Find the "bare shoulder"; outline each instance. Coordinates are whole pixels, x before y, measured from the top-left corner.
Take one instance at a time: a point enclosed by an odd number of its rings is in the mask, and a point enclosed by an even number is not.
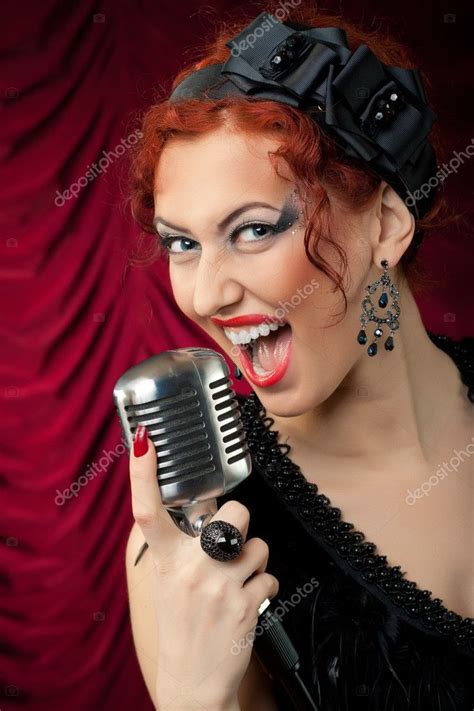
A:
[[[140,528],[135,522],[130,532],[126,549],[126,569],[131,626],[134,644],[140,667],[147,688],[155,707],[157,706],[155,698],[155,681],[158,656],[157,633],[157,618],[153,595],[153,562],[148,550],[143,555],[135,567],[134,563],[139,551],[145,540]],[[274,698],[272,682],[253,652],[249,666],[240,686],[238,695],[241,711],[253,711],[257,708],[261,711],[277,711],[277,706]]]

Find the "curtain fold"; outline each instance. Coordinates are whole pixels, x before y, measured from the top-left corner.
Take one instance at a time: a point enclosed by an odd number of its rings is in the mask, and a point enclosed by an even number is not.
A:
[[[127,147],[133,143],[139,112],[151,103],[157,86],[171,85],[171,78],[223,11],[228,15],[237,8],[230,0],[203,6],[196,0],[182,4],[136,0],[70,3],[48,1],[3,4],[1,14],[0,78],[1,115],[0,120],[0,372],[2,419],[0,462],[1,520],[1,596],[0,705],[3,711],[23,707],[36,711],[132,708],[147,711],[153,709],[138,668],[130,631],[124,564],[125,543],[132,524],[127,455],[120,444],[120,430],[112,399],[113,386],[125,369],[162,350],[198,344],[216,349],[215,343],[176,308],[164,260],[144,269],[126,267],[126,254],[138,231],[126,210]],[[436,93],[447,109],[441,120],[452,149],[461,150],[470,142],[468,103],[467,40],[459,6],[457,22],[445,23],[441,14],[424,19],[422,9],[402,1],[396,8],[409,40],[432,70]],[[460,234],[450,233],[424,250],[441,286],[419,300],[427,326],[453,336],[472,335],[472,237],[467,224]],[[462,210],[471,198],[468,177],[473,168],[466,162],[445,188]],[[443,37],[449,48],[451,70],[437,55]],[[347,13],[359,17],[358,3],[347,2]],[[262,12],[265,6],[248,3],[241,8]],[[244,395],[251,390],[243,381],[235,388]],[[381,3],[366,3],[368,16]],[[386,15],[394,11],[386,1]]]

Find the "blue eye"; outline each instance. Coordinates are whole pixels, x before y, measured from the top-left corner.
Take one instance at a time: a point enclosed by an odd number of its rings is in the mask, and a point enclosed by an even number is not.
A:
[[[178,253],[182,253],[190,250],[185,249],[181,251],[179,250],[175,250],[171,249],[171,244],[175,242],[181,243],[187,243],[188,245],[194,241],[190,239],[183,237],[181,238],[169,235],[159,235],[161,244],[165,249],[168,253],[172,253],[174,254]]]
[[[236,228],[238,233],[243,232],[247,230],[251,230],[255,229],[260,230],[269,231],[272,235],[276,233],[276,226],[268,225],[264,223],[247,223],[247,225],[243,224],[240,228]],[[268,236],[268,234],[261,234],[257,236],[257,240],[243,240],[246,241],[260,241]]]
[[[180,237],[176,235],[172,235],[168,234],[164,235],[157,233],[160,239],[160,243],[169,254],[182,254],[192,250],[192,244],[199,244],[192,239],[185,237]],[[242,232],[252,229],[269,232],[269,234],[257,235],[257,239],[244,240],[245,243],[259,242],[276,234],[278,230],[276,225],[270,225],[265,223],[255,222],[246,222],[235,228],[229,236],[232,243],[236,242],[236,236]],[[181,249],[172,249],[172,246],[175,242],[181,245],[186,244],[189,248]]]

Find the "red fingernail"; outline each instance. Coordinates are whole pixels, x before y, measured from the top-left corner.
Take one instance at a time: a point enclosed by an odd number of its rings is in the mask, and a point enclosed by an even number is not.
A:
[[[134,439],[133,446],[134,456],[139,457],[145,454],[148,450],[148,435],[146,427],[140,424],[137,428]]]

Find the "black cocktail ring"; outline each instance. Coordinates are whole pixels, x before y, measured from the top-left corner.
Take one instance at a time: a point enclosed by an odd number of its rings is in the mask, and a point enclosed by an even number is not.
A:
[[[227,561],[236,558],[241,552],[243,545],[243,539],[239,530],[233,525],[225,521],[219,520],[215,520],[204,526],[200,536],[201,548],[212,558],[219,561]]]

